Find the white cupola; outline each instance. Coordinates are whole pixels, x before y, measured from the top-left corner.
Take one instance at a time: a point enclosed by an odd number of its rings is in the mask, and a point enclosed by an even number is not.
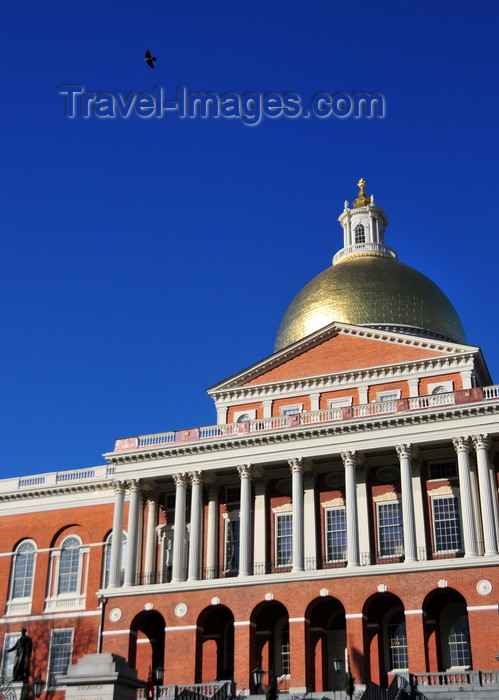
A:
[[[345,201],[344,210],[338,219],[344,229],[344,247],[337,252],[333,259],[333,265],[348,258],[360,255],[379,255],[397,260],[397,253],[384,245],[384,231],[389,222],[386,217],[383,209],[376,206],[374,200],[374,195],[367,197],[365,189],[366,181],[361,178],[357,184],[359,188],[358,194],[350,210],[348,201]]]

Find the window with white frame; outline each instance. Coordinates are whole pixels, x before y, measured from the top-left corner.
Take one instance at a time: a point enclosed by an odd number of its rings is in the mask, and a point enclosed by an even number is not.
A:
[[[36,553],[36,544],[31,540],[23,540],[17,547],[13,555],[11,571],[11,578],[9,594],[9,600],[7,604],[7,614],[11,613],[30,612],[30,603],[32,594]]]
[[[73,534],[64,538],[60,546],[53,549],[51,553],[48,593],[45,610],[49,611],[75,609],[85,609],[85,598],[86,578],[88,571],[88,565],[89,545],[83,545],[79,537]]]
[[[389,390],[377,392],[376,397],[376,401],[382,405],[378,408],[382,412],[389,412],[395,410],[395,403],[401,396],[401,389],[395,389],[393,390]]]
[[[333,409],[337,408],[350,407],[353,401],[353,396],[348,396],[344,397],[340,397],[327,399],[327,403],[328,409]]]
[[[275,629],[276,659],[276,677],[289,676],[290,672],[290,649],[289,626],[289,620],[287,615],[281,618],[277,621]]]
[[[325,512],[326,555],[327,561],[330,562],[346,560],[347,550],[346,507],[329,508]]]
[[[388,637],[389,657],[390,668],[387,670],[400,670],[408,668],[408,653],[405,616],[403,610],[391,614],[388,619],[387,628]]]
[[[436,552],[453,551],[458,551],[462,550],[462,542],[459,503],[457,496],[449,495],[450,496],[432,497],[432,509],[434,532],[434,543]]]
[[[18,633],[6,633],[4,636],[2,658],[2,663],[1,682],[12,682],[13,670],[16,654],[12,652],[9,653],[7,650],[13,647],[21,635]]]
[[[284,567],[292,565],[292,550],[293,546],[292,529],[292,513],[279,513],[275,515],[275,565]]]
[[[400,501],[391,501],[389,502],[382,502],[377,504],[378,547],[380,557],[401,556],[404,550],[402,510]]]
[[[230,513],[225,522],[225,535],[224,558],[224,573],[227,575],[237,575],[239,570],[239,556],[240,538],[239,534],[240,530],[239,512],[238,511]]]
[[[365,229],[363,224],[359,224],[355,226],[354,231],[354,236],[355,244],[361,243],[365,242]]]
[[[113,535],[111,532],[105,542],[103,570],[103,586],[104,588],[108,586],[109,582],[111,566],[112,541]],[[125,532],[122,533],[122,541],[120,565],[120,573],[119,582],[121,586],[124,581],[124,576],[127,545],[127,536]]]
[[[80,548],[81,542],[79,538],[75,536],[70,536],[63,541],[61,547],[57,593],[59,595],[76,593],[79,588],[80,560]]]
[[[51,631],[49,655],[48,674],[48,687],[53,688],[57,685],[56,674],[66,674],[72,658],[73,636],[74,631],[73,628],[66,628],[64,629],[54,629]]]
[[[283,416],[288,416],[298,414],[302,412],[303,410],[303,404],[296,404],[292,405],[282,406],[280,409],[280,415]]]
[[[252,420],[256,420],[257,414],[256,409],[250,409],[243,411],[234,411],[234,422],[239,423],[248,422]]]

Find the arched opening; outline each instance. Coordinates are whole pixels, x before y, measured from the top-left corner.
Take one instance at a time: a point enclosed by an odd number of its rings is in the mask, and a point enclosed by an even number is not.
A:
[[[423,609],[426,614],[425,631],[427,650],[429,661],[429,671],[442,671],[472,668],[471,645],[466,601],[462,595],[454,589],[446,588],[433,592],[428,595],[424,603]]]
[[[311,687],[315,691],[334,691],[343,689],[344,674],[347,669],[346,629],[345,610],[343,606],[338,600],[331,597],[326,597],[315,600],[311,603],[306,612],[305,617],[310,620],[308,635],[306,669],[307,667],[307,687]],[[339,673],[335,671],[333,661],[337,657],[341,665]]]
[[[359,224],[355,226],[354,232],[355,242],[356,244],[365,242],[365,229],[363,224]]]
[[[198,619],[198,641],[197,645],[195,677],[197,682],[207,683],[216,680],[226,680],[233,679],[234,673],[234,617],[230,609],[223,605],[213,605],[203,610]]]
[[[253,626],[252,648],[250,659],[250,668],[254,668],[257,662],[261,662],[263,669],[269,673],[265,682],[273,677],[284,683],[290,678],[290,651],[289,628],[289,615],[284,605],[276,601],[269,601],[259,605],[253,612],[251,619]],[[253,680],[249,678],[249,686],[253,692]]]
[[[408,670],[408,650],[404,607],[401,600],[397,596],[387,593],[380,593],[369,598],[364,607],[365,624],[364,631],[364,642],[367,678],[387,688],[388,673]]]
[[[137,669],[139,678],[147,678],[149,670],[165,665],[165,622],[163,616],[156,611],[142,611],[133,618],[130,628],[128,663],[133,667]],[[165,667],[165,685],[169,668]]]

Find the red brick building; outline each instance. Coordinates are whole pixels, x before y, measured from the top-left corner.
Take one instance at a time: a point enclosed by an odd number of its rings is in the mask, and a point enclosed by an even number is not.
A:
[[[360,182],[358,199],[339,216],[346,240],[330,266],[301,290],[284,315],[272,355],[209,389],[216,406],[216,425],[118,440],[105,465],[81,471],[37,475],[0,481],[2,549],[0,583],[5,605],[1,619],[2,677],[8,680],[13,660],[6,652],[24,625],[37,641],[32,661],[32,675],[43,674],[57,698],[57,676],[84,654],[110,651],[120,654],[146,678],[150,667],[165,666],[164,685],[201,683],[233,678],[239,691],[252,688],[251,671],[258,663],[277,678],[280,691],[329,693],[343,686],[343,672],[350,667],[359,688],[371,680],[386,687],[393,674],[412,674],[430,698],[433,683],[456,683],[473,688],[476,696],[498,683],[499,519],[496,444],[499,439],[499,387],[493,385],[479,347],[467,344],[457,313],[443,292],[425,276],[398,261],[396,253],[383,244],[387,218]]]

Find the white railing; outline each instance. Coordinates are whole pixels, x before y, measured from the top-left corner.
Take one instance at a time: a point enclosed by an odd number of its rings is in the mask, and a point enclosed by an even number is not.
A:
[[[454,404],[455,400],[453,391],[447,393],[437,394],[425,396],[409,398],[408,400],[409,404],[409,410],[422,409],[437,406]]]
[[[459,689],[464,689],[468,686],[473,686],[477,688],[480,686],[499,685],[499,670],[486,671],[478,670],[457,670],[453,671],[449,670],[444,672],[423,672],[410,674],[412,683],[418,688],[423,688],[431,686],[432,691],[437,690],[448,691],[449,686],[452,687],[459,686]]]
[[[499,385],[494,385],[492,386],[483,388],[484,395],[484,399],[490,399],[499,398]]]
[[[138,447],[145,447],[166,444],[173,442],[175,442],[176,437],[176,433],[172,431],[164,433],[149,435],[139,437],[138,442]]]
[[[290,416],[277,416],[266,418],[253,420],[249,421],[249,432],[259,432],[269,430],[273,430],[277,429],[286,428],[290,426]]]
[[[217,437],[223,437],[229,435],[237,435],[238,431],[238,423],[231,423],[229,424],[221,424],[213,426],[203,427],[199,429],[199,435],[200,439],[203,439]]]
[[[364,242],[362,243],[352,244],[341,249],[333,256],[333,265],[343,258],[355,253],[364,251],[381,253],[398,261],[398,256],[394,250],[382,244],[373,242]]]
[[[343,416],[342,409],[340,408],[333,409],[328,409],[310,412],[301,414],[301,424],[303,425],[326,422],[331,422],[341,420]]]

